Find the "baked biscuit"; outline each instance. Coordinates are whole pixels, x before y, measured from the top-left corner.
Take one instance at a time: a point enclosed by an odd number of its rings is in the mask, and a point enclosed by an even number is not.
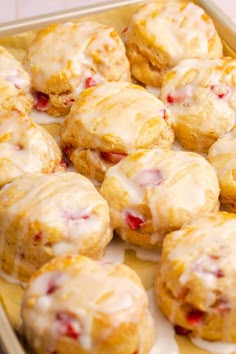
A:
[[[236,182],[235,178],[236,174],[236,127],[231,130],[231,131],[220,138],[213,144],[209,150],[208,155],[208,160],[215,168],[217,173],[220,186],[220,198],[222,206],[227,210],[232,212],[236,212]]]
[[[149,312],[147,296],[139,278],[133,270],[122,264],[109,264],[95,261],[83,256],[65,256],[56,258],[41,268],[31,279],[26,289],[23,299],[21,310],[24,331],[28,341],[37,353],[58,353],[62,354],[71,353],[98,354],[148,354],[152,346],[154,329],[152,317]]]
[[[195,216],[204,214],[218,209],[218,203],[219,189],[217,177],[214,168],[201,156],[195,153],[180,151],[163,151],[156,149],[151,150],[139,150],[132,153],[115,166],[110,168],[107,172],[100,191],[109,204],[112,226],[116,232],[126,241],[150,248],[157,248],[161,246],[165,234],[170,231],[178,229],[187,221]]]
[[[174,68],[165,75],[161,89],[160,98],[167,106],[171,110],[172,124],[176,137],[185,149],[207,153],[209,148],[219,137],[232,129],[236,122],[236,59],[227,57],[225,58],[204,60],[194,59],[187,59],[182,61]]]
[[[63,115],[68,113],[72,104],[77,96],[84,88],[93,86],[104,81],[126,81],[130,80],[130,74],[129,63],[125,53],[125,48],[118,34],[113,28],[94,22],[73,23],[53,24],[48,26],[39,33],[28,49],[24,61],[26,69],[30,74],[32,78],[32,85],[37,93],[37,98],[36,109],[44,111],[52,115],[58,116]]]
[[[166,149],[170,149],[173,143],[174,137],[170,124],[170,118],[164,104],[154,96],[140,86],[122,82],[116,83],[105,83],[83,91],[73,105],[69,114],[65,119],[61,134],[61,141],[62,147],[75,166],[80,172],[89,177],[99,181],[103,180],[105,171],[120,160],[134,149],[159,147]]]
[[[26,281],[40,266],[54,257],[66,253],[87,255],[92,258],[98,258],[102,256],[106,246],[112,238],[108,205],[89,180],[79,174],[71,172],[58,172],[53,174],[27,174],[14,180],[11,184],[6,185],[0,192],[0,258],[2,271],[22,281]]]
[[[214,58],[222,56],[222,45],[213,23],[203,9],[190,2],[149,1],[142,5],[132,17],[128,29],[125,34],[127,54],[130,61],[132,74],[138,80],[143,83],[154,86],[161,86],[163,75],[181,60],[187,58]]]
[[[160,307],[172,323],[176,325],[177,333],[187,333],[211,341],[236,342],[236,294],[234,290],[236,286],[236,270],[235,266],[236,238],[236,214],[220,212],[206,215],[195,219],[186,224],[178,231],[173,232],[167,235],[163,244],[162,256],[156,280],[155,290],[158,303]]]
[[[21,63],[14,58],[4,47],[0,46],[0,105],[0,111],[5,110],[18,110],[24,113],[29,113],[33,105],[33,97],[31,94],[31,83],[30,78],[28,74],[24,69]]]
[[[45,129],[35,123],[27,116],[25,114],[14,111],[4,111],[0,113],[0,188],[7,183],[11,182],[15,178],[27,172],[38,172],[49,173],[53,172],[59,168],[61,163],[62,155],[61,151],[54,139]]]

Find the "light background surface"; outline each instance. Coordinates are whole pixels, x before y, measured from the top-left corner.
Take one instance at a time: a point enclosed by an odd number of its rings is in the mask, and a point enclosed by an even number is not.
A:
[[[6,22],[42,14],[76,7],[101,2],[101,0],[6,0],[0,0],[0,6],[1,10],[0,15],[0,22]],[[213,0],[232,20],[236,23],[236,0]],[[104,2],[108,0],[102,0]]]

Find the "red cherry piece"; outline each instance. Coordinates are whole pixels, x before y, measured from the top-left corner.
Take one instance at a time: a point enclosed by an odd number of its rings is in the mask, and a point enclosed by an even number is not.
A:
[[[65,147],[63,150],[64,155],[65,153],[65,156],[69,158],[72,152],[72,148],[68,146],[69,147]]]
[[[97,85],[96,81],[91,77],[88,77],[85,81],[85,88],[89,88]]]
[[[187,319],[189,323],[193,326],[195,326],[199,325],[204,315],[204,313],[202,311],[198,310],[194,310],[190,311],[187,315]]]
[[[42,239],[42,232],[37,233],[34,237],[34,240],[37,241],[41,241]]]
[[[127,32],[128,28],[129,27],[125,27],[122,31],[121,33],[123,33]]]
[[[224,97],[228,95],[229,91],[228,89],[225,89],[219,86],[213,85],[211,85],[210,88],[218,97],[219,99],[223,99]]]
[[[126,214],[126,222],[131,230],[135,230],[140,227],[141,227],[144,222],[144,220],[143,219],[128,212]]]
[[[185,99],[186,95],[182,93],[180,93],[178,94],[173,95],[169,94],[167,96],[167,102],[171,104],[178,103],[179,103]]]
[[[127,154],[116,153],[106,152],[101,152],[101,157],[104,159],[113,163],[117,163],[121,161],[126,155],[127,157]]]
[[[155,169],[151,170],[144,170],[140,172],[137,176],[137,182],[140,186],[144,187],[145,186],[152,186],[152,187],[160,185],[163,181],[164,179],[159,169]]]
[[[221,278],[225,276],[225,275],[222,269],[219,269],[215,271],[214,274],[217,278]]]
[[[17,144],[15,148],[17,149],[15,150],[23,150],[24,146],[23,148],[23,145],[19,144]]]
[[[79,338],[79,333],[75,327],[73,325],[72,318],[66,314],[62,313],[58,313],[56,317],[56,319],[59,324],[59,334],[69,337],[76,340],[77,339]]]
[[[167,120],[168,116],[166,109],[163,109],[163,119],[166,120]]]
[[[50,279],[48,285],[47,289],[46,294],[49,295],[53,293],[59,288],[57,284],[56,285],[56,280],[54,277]]]
[[[168,94],[167,97],[167,102],[171,104],[175,103],[174,102],[174,97],[172,95]]]
[[[50,106],[50,101],[48,96],[40,92],[38,92],[36,96],[36,101],[35,108],[39,111],[47,111]]]
[[[69,165],[69,163],[63,159],[62,158],[60,165],[60,166],[65,168],[66,169]]]
[[[81,214],[81,212],[80,212],[76,214],[74,211],[74,213],[66,211],[64,211],[63,216],[67,221],[73,221],[83,219],[85,220],[89,218],[91,216],[87,214]]]
[[[137,350],[132,354],[139,354],[138,350]]]
[[[181,336],[186,335],[190,332],[189,330],[182,327],[178,325],[175,325],[174,330],[175,328],[175,333],[178,335],[183,335]]]
[[[209,257],[213,260],[218,260],[220,257],[218,255],[210,254],[209,253]]]

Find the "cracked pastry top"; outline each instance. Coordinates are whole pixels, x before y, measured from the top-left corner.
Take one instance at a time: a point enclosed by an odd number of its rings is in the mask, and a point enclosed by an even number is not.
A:
[[[222,56],[222,45],[213,23],[204,10],[191,2],[155,1],[151,1],[142,5],[132,17],[128,29],[124,35],[126,43],[127,54],[130,61],[131,71],[134,77],[141,82],[153,86],[160,86],[164,74],[181,60],[187,58],[214,58]]]
[[[22,302],[21,311],[24,332],[28,341],[37,353],[58,353],[62,354],[71,353],[102,354],[148,354],[153,343],[154,325],[148,307],[147,295],[137,274],[130,268],[122,264],[111,264],[95,261],[83,256],[65,256],[56,258],[36,272],[31,279],[27,287]]]
[[[93,86],[99,83],[107,81],[130,81],[130,72],[129,63],[125,53],[125,48],[121,39],[116,31],[112,27],[94,22],[86,22],[72,23],[68,22],[61,24],[51,24],[40,32],[29,46],[24,60],[24,64],[26,69],[32,77],[32,85],[37,94],[36,109],[43,111],[56,116],[64,115],[68,113],[72,104],[77,96],[84,88]]]
[[[115,164],[132,151],[136,149],[145,148],[152,148],[159,147],[165,149],[170,149],[173,143],[174,137],[170,124],[170,118],[169,113],[164,104],[153,95],[140,86],[123,82],[106,83],[84,90],[73,105],[70,112],[66,117],[61,132],[61,144],[64,151],[79,171],[90,178],[100,181],[102,181],[107,168]]]
[[[31,94],[31,83],[29,74],[25,71],[21,63],[14,58],[4,47],[0,46],[0,93],[1,91],[0,100],[0,110],[17,110],[26,114],[30,112],[34,102],[33,97]]]
[[[1,269],[4,273],[22,281],[26,282],[33,273],[42,265],[56,256],[63,254],[82,254],[96,259],[103,255],[106,246],[112,238],[108,205],[89,180],[77,173],[69,172],[58,172],[51,174],[43,174],[39,173],[23,175],[4,187],[0,191],[0,255]]]
[[[10,182],[15,178],[25,173],[36,172],[50,173],[62,167],[60,165],[62,157],[61,151],[53,137],[42,127],[36,124],[25,114],[14,111],[4,111],[0,113],[0,187]]]
[[[131,153],[116,165],[107,170],[100,192],[109,204],[112,226],[114,230],[123,239],[141,246],[152,248],[157,248],[161,246],[166,233],[179,228],[186,222],[198,215],[202,215],[208,212],[218,210],[218,206],[219,186],[215,170],[202,156],[195,153],[182,151],[162,151],[158,149],[151,150],[139,150]]]

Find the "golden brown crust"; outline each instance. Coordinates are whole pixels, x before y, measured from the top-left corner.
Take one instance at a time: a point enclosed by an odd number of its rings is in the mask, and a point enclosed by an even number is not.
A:
[[[132,17],[128,30],[125,34],[127,54],[131,65],[131,72],[136,79],[145,84],[160,87],[164,74],[181,60],[185,58],[213,58],[222,56],[222,44],[211,20],[198,6],[186,1],[180,3],[175,2],[152,1],[142,5]],[[194,35],[190,36],[188,35],[194,31]]]

